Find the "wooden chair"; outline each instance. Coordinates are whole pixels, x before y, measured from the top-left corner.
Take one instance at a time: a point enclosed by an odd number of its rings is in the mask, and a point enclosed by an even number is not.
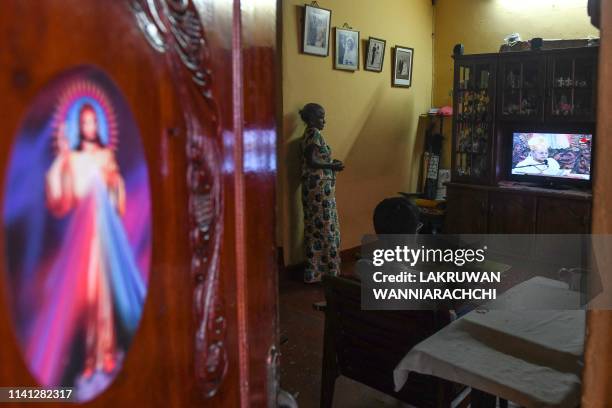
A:
[[[412,347],[450,322],[450,314],[446,311],[362,311],[360,301],[361,289],[359,281],[340,277],[324,277],[323,282],[325,289],[326,304],[315,304],[315,308],[325,310],[325,322],[321,396],[320,404],[321,408],[332,407],[335,382],[340,374],[418,407],[449,407],[451,402],[461,391],[459,387],[447,381],[411,372],[408,382],[399,392],[394,392],[393,369]]]

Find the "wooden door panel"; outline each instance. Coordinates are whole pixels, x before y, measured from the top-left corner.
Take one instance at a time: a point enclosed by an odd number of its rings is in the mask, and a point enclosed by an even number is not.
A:
[[[276,338],[276,263],[274,259],[275,110],[275,1],[258,2],[257,8],[219,0],[175,2],[170,0],[101,2],[96,0],[36,1],[7,0],[0,7],[0,113],[5,141],[0,148],[3,188],[13,138],[33,98],[51,80],[68,69],[85,64],[93,66],[109,75],[122,92],[139,128],[149,171],[152,211],[152,244],[149,286],[143,316],[121,370],[111,386],[87,406],[188,406],[227,407],[245,405],[263,406],[276,390],[268,388],[268,364],[273,361]],[[10,292],[4,281],[6,260],[1,251],[0,294],[0,386],[37,386],[20,354],[8,308]],[[2,245],[12,238],[0,232]],[[4,204],[4,187],[0,195]]]
[[[277,247],[274,241],[276,220],[275,214],[276,180],[276,107],[278,70],[280,66],[279,57],[275,49],[276,33],[272,30],[261,32],[261,27],[270,27],[276,20],[275,14],[277,1],[260,2],[261,9],[251,8],[252,13],[242,14],[243,34],[243,48],[242,61],[244,76],[242,93],[244,112],[243,150],[242,157],[244,177],[244,202],[248,203],[244,212],[244,237],[248,252],[245,285],[249,292],[247,306],[249,334],[249,358],[250,406],[268,406],[269,401],[276,398],[279,383],[277,336],[278,328],[276,299],[278,295]],[[258,37],[252,34],[255,28],[260,30]]]

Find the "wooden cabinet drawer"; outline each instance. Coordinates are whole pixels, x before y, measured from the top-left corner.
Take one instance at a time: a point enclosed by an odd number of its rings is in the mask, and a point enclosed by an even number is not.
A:
[[[509,193],[491,192],[489,198],[488,232],[492,234],[531,234],[535,232],[536,210],[536,197],[532,195],[524,195],[513,193]]]
[[[482,234],[487,233],[488,192],[483,190],[470,189],[452,188],[449,186],[447,192],[447,197],[448,205],[446,218],[445,231],[447,233],[478,234]]]
[[[539,234],[588,234],[590,231],[590,211],[591,203],[588,201],[568,200],[545,197],[538,197],[536,231]]]
[[[447,210],[444,233],[459,234],[590,234],[591,212],[591,201],[574,198],[569,198],[561,194],[557,198],[548,193],[540,195],[527,191],[510,191],[492,187],[488,189],[466,187],[462,185],[453,186],[449,184],[447,190]]]

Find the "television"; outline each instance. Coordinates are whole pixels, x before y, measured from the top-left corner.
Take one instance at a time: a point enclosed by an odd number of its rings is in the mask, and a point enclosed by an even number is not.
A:
[[[558,133],[512,132],[512,140],[510,178],[516,180],[533,181],[551,186],[578,185],[590,185],[591,173],[593,134],[589,132],[577,133]]]

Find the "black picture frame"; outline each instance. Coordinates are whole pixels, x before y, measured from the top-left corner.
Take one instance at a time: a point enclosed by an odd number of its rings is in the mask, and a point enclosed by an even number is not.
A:
[[[334,69],[340,70],[351,71],[353,72],[359,70],[360,64],[360,31],[342,27],[335,27],[334,56]],[[345,42],[349,39],[352,41],[354,49],[353,55],[347,55]],[[343,35],[346,40],[343,41]]]
[[[412,86],[413,78],[414,52],[413,48],[404,46],[396,45],[393,50],[392,84],[392,86],[397,87],[409,88]],[[408,61],[408,67],[406,70],[405,66]]]
[[[332,11],[330,10],[305,4],[304,9],[302,29],[302,53],[316,56],[325,57],[329,56],[331,23],[331,17]],[[325,31],[322,34],[321,30],[323,27]]]
[[[369,37],[367,42],[364,65],[364,70],[375,72],[382,72],[383,67],[384,63],[384,59],[386,50],[386,40],[374,37]],[[372,63],[376,60],[376,56],[375,52],[380,52],[380,50],[376,51],[375,45],[379,47],[382,43],[382,54],[380,54],[380,65]]]

